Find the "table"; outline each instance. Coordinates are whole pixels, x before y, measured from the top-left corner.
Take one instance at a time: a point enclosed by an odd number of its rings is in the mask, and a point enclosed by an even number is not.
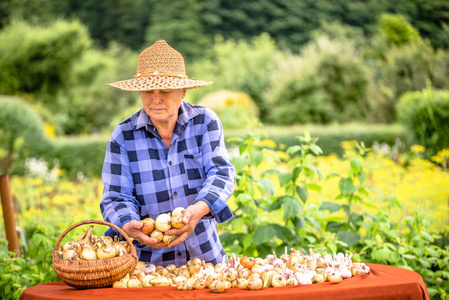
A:
[[[318,299],[361,299],[365,300],[380,299],[429,299],[427,289],[421,277],[418,273],[402,268],[378,264],[367,264],[371,270],[370,274],[358,276],[346,279],[339,283],[332,283],[328,282],[310,285],[281,287],[275,288],[264,288],[259,291],[252,291],[245,289],[231,288],[220,294],[213,294],[208,290],[180,291],[175,287],[155,287],[124,289],[108,288],[78,290],[60,282],[53,282],[36,285],[25,290],[20,297],[20,300],[52,300],[56,299],[77,300],[93,299],[102,300],[179,299],[240,299],[244,300],[257,299],[277,300],[292,299],[305,299],[309,300]]]

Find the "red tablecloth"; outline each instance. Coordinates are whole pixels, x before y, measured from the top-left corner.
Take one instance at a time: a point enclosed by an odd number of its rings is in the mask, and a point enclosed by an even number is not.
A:
[[[259,291],[252,291],[245,289],[228,289],[222,294],[213,294],[208,290],[180,291],[175,287],[154,287],[125,289],[103,288],[99,289],[77,290],[61,282],[45,283],[28,288],[22,293],[20,300],[50,299],[83,300],[89,299],[104,300],[177,299],[207,298],[214,299],[265,299],[269,300],[282,299],[305,299],[309,300],[316,299],[361,299],[365,300],[376,299],[429,299],[427,289],[421,277],[418,273],[402,268],[376,264],[366,264],[371,268],[371,273],[367,275],[360,275],[343,281],[339,283],[325,283],[309,285],[272,288],[264,288]]]

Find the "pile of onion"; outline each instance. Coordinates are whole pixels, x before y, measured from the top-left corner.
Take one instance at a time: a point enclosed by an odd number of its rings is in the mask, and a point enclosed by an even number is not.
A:
[[[140,221],[143,223],[142,232],[157,240],[159,242],[163,242],[169,244],[177,235],[166,235],[165,232],[173,228],[179,229],[184,225],[182,221],[185,209],[182,207],[177,207],[170,213],[164,213],[157,216],[155,220],[151,218],[146,218]]]
[[[72,262],[78,260],[89,260],[111,258],[125,255],[130,252],[130,245],[125,241],[117,241],[108,236],[100,236],[93,235],[93,225],[91,225],[84,235],[77,241],[70,241],[59,247],[58,255],[62,259],[66,259]]]
[[[309,256],[292,248],[290,254],[286,252],[278,258],[274,252],[264,259],[244,256],[239,258],[232,254],[231,258],[215,265],[202,261],[197,258],[188,261],[186,265],[178,267],[172,264],[165,267],[149,264],[139,261],[134,272],[131,276],[127,275],[121,280],[114,283],[113,287],[120,288],[162,286],[177,286],[179,290],[209,289],[213,293],[220,293],[229,288],[243,288],[253,290],[259,290],[263,288],[313,284],[325,282],[340,282],[345,279],[355,276],[368,274],[371,270],[364,263],[352,261],[352,254],[337,253],[322,255],[311,250]]]

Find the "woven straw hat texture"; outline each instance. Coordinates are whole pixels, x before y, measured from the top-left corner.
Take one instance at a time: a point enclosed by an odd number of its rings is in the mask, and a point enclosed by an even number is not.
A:
[[[138,61],[137,72],[132,79],[118,81],[108,84],[108,85],[128,91],[144,91],[158,89],[188,89],[201,88],[213,84],[211,82],[189,79],[185,71],[185,65],[183,57],[180,53],[167,44],[165,40],[159,40],[152,45],[141,52]]]

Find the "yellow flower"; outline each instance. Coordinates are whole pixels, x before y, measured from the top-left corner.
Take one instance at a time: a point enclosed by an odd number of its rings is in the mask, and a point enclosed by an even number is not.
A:
[[[46,133],[49,137],[54,138],[56,136],[54,128],[50,123],[46,122],[44,122],[43,127],[45,133],[46,131]]]
[[[425,151],[425,147],[421,145],[416,145],[416,144],[412,146],[411,146],[410,150],[413,152],[420,153],[424,153]]]
[[[268,148],[272,149],[276,148],[276,142],[275,142],[271,139],[264,139],[259,142],[258,146],[262,148]]]

